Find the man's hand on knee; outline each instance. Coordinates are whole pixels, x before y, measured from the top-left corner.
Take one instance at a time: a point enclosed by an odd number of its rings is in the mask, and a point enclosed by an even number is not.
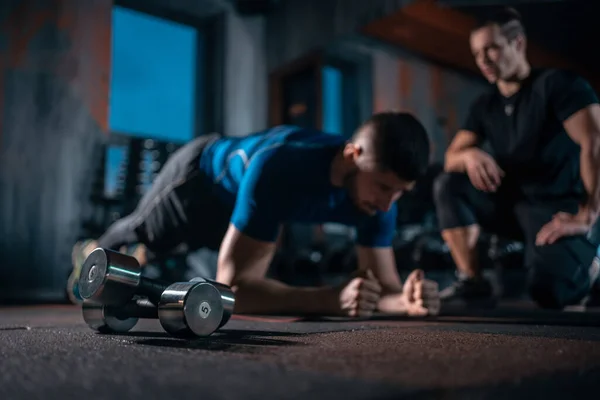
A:
[[[474,148],[467,151],[465,157],[465,170],[472,184],[479,190],[487,192],[495,192],[499,187],[504,176],[504,173],[491,155],[477,148]]]
[[[564,212],[560,212],[554,215],[551,221],[546,224],[541,228],[536,237],[536,245],[539,246],[553,244],[562,237],[582,235],[587,235],[592,227],[592,222],[587,209],[581,208],[577,214],[572,214]]]

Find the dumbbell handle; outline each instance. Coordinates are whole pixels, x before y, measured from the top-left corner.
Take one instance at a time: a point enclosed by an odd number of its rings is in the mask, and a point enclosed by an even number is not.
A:
[[[140,279],[140,283],[136,291],[139,295],[148,297],[148,298],[153,304],[158,305],[162,294],[167,287],[171,285],[171,283],[161,280],[144,277],[142,276]]]
[[[108,305],[104,306],[106,314],[121,319],[132,318],[132,317],[144,319],[158,319],[158,306],[148,299],[142,298],[134,301],[130,302],[123,306],[112,306]]]

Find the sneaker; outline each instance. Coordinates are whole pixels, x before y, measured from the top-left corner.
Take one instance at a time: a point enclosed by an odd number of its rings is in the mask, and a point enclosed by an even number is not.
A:
[[[590,281],[591,282],[592,290],[596,291],[600,290],[600,248],[599,246],[598,254],[593,260],[591,265],[589,269]]]
[[[586,301],[586,307],[595,308],[600,307],[600,248],[599,246],[598,255],[594,259],[591,266],[589,271],[590,275],[591,287],[590,293]]]
[[[87,257],[86,250],[89,245],[94,241],[90,239],[77,242],[74,246],[72,252],[72,270],[67,281],[67,295],[71,303],[76,304],[81,304],[83,300],[79,294],[78,287],[78,283],[82,267],[82,265]]]
[[[491,284],[486,278],[460,278],[448,287],[440,291],[440,300],[444,306],[458,306],[470,308],[493,308],[496,304],[496,298]]]

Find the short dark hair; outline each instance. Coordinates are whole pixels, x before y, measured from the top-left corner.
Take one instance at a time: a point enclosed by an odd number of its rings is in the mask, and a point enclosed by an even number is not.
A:
[[[374,152],[375,161],[381,170],[389,170],[396,174],[400,179],[414,181],[426,173],[429,164],[430,146],[429,138],[423,125],[412,114],[405,112],[382,112],[373,115],[360,126],[353,138],[355,138],[363,134],[368,135]]]
[[[495,9],[491,12],[486,14],[479,18],[474,30],[491,25],[498,25],[503,35],[510,41],[521,35],[525,37],[525,31],[520,13],[512,7],[503,7],[499,9]]]

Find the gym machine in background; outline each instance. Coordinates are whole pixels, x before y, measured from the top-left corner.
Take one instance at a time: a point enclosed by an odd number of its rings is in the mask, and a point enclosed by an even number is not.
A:
[[[88,206],[80,231],[78,239],[99,238],[113,222],[133,211],[141,198],[150,187],[155,178],[172,154],[185,144],[138,137],[116,133],[112,133],[103,147],[99,150],[101,154],[96,165],[90,196],[87,202]],[[187,271],[187,264],[184,257],[179,254],[165,259],[153,260],[153,273],[165,279],[176,281],[181,279]]]
[[[121,217],[130,213],[135,207],[143,195],[149,188],[155,178],[173,152],[180,148],[184,144],[136,137],[113,133],[109,138],[103,149],[93,177],[92,190],[90,197],[90,211],[82,226],[81,238],[97,237],[106,231],[110,224]]]

